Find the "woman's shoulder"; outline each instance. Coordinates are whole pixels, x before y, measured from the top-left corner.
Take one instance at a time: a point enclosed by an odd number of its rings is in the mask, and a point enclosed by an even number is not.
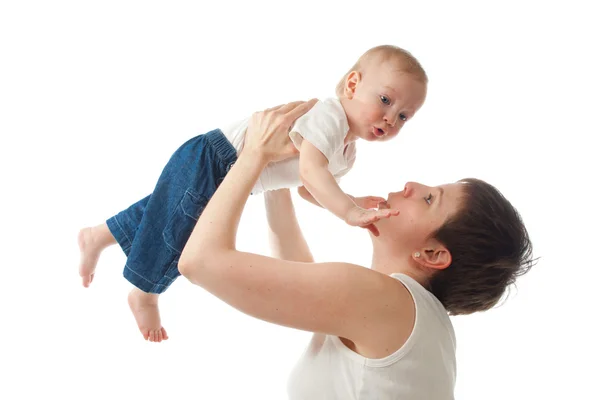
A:
[[[401,282],[410,294],[413,300],[415,311],[415,322],[413,330],[413,334],[421,334],[420,330],[423,329],[423,333],[431,334],[434,336],[447,335],[454,346],[455,344],[455,335],[453,327],[447,311],[442,304],[432,293],[411,277],[402,273],[392,273],[391,277]]]
[[[421,348],[415,354],[421,354],[429,348],[438,348],[450,354],[454,353],[456,345],[454,331],[446,310],[438,300],[429,291],[408,275],[397,273],[388,275],[382,274],[387,282],[396,281],[397,285],[389,286],[380,296],[390,301],[386,303],[385,310],[373,310],[373,314],[381,314],[376,328],[371,330],[369,337],[354,342],[355,347],[350,349],[364,358],[366,364],[373,366],[381,366],[390,365],[409,355],[414,347]]]

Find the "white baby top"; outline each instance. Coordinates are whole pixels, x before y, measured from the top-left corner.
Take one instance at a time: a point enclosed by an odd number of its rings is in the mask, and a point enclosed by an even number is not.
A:
[[[416,318],[412,333],[407,341],[401,348],[391,355],[381,359],[368,359],[352,351],[336,336],[314,334],[309,346],[293,370],[288,382],[288,394],[290,400],[400,400],[453,400],[456,372],[455,347],[455,334],[447,312],[437,298],[411,278],[403,274],[396,273],[391,275],[403,283],[411,293],[416,309]]]
[[[297,120],[291,130],[290,137],[295,145],[299,149],[303,140],[307,140],[321,151],[329,161],[328,169],[338,182],[352,167],[355,160],[356,150],[355,141],[344,146],[344,140],[349,130],[347,118],[339,99],[335,98],[329,98],[323,101],[318,101],[312,109]],[[303,186],[299,174],[299,155],[289,159],[267,165],[251,192],[255,194],[270,190]],[[224,134],[239,154],[243,147],[245,134],[250,117],[221,129]]]

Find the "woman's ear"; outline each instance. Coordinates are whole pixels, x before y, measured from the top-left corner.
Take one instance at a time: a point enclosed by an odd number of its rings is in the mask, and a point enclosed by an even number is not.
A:
[[[447,268],[451,264],[452,260],[451,254],[444,246],[440,246],[435,248],[424,248],[419,251],[414,252],[412,258],[423,267],[433,269],[441,270]]]

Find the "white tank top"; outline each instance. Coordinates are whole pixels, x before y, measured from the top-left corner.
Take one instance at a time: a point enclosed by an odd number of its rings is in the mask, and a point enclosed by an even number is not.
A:
[[[309,346],[293,370],[288,382],[288,394],[290,400],[318,400],[322,399],[365,400],[409,399],[414,400],[445,400],[454,399],[454,391],[456,372],[455,347],[455,334],[449,317],[443,306],[432,294],[411,278],[403,274],[397,273],[390,275],[402,282],[412,295],[416,309],[416,318],[412,333],[404,345],[392,355],[379,359],[365,358],[346,347],[337,336],[314,334]]]

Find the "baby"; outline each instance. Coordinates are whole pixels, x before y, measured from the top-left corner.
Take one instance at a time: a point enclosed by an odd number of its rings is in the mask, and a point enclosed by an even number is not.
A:
[[[394,138],[406,122],[420,109],[426,97],[427,77],[419,62],[408,52],[395,46],[383,45],[371,49],[363,54],[336,86],[336,97],[316,102],[312,109],[296,121],[290,133],[290,138],[299,151],[297,156],[267,166],[253,189],[253,194],[276,189],[298,187],[301,197],[328,210],[351,225],[367,228],[374,234],[379,234],[372,223],[391,211],[374,209],[384,199],[372,196],[353,197],[344,193],[338,185],[341,179],[354,165],[357,140],[384,141]],[[191,138],[177,149],[165,167],[152,194],[132,205],[98,226],[84,228],[79,233],[78,240],[81,253],[79,272],[86,288],[92,282],[100,253],[107,246],[118,243],[128,257],[123,274],[134,286],[127,299],[142,335],[147,340],[158,342],[169,338],[161,324],[157,298],[179,276],[178,265],[179,257],[202,211],[243,148],[248,119]]]

